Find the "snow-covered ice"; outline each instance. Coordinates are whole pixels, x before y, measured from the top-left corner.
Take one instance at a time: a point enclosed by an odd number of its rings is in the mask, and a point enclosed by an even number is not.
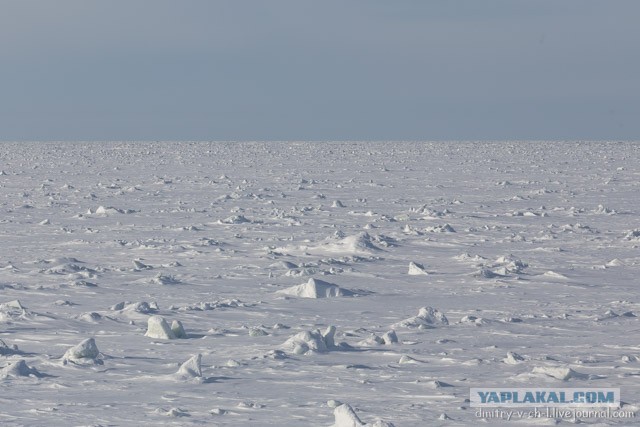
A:
[[[64,364],[70,363],[77,364],[100,364],[104,363],[99,358],[100,354],[94,338],[87,338],[80,343],[66,351],[62,359]]]
[[[638,411],[640,392],[640,294],[638,289],[640,236],[640,144],[618,142],[302,142],[110,143],[1,143],[0,186],[0,383],[0,425],[340,425],[473,425],[479,422],[468,402],[470,387],[619,387],[626,407]],[[629,420],[584,418],[583,423],[627,425]]]
[[[341,288],[337,285],[318,279],[310,278],[306,283],[298,285],[278,291],[279,294],[308,298],[326,298],[333,297],[352,296],[354,293],[349,290]]]

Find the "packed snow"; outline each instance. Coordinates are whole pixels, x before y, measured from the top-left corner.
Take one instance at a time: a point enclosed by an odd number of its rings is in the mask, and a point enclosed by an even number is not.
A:
[[[471,425],[483,421],[469,405],[469,387],[620,387],[624,408],[637,412],[640,393],[640,295],[638,290],[640,234],[640,145],[634,143],[558,142],[364,142],[62,143],[1,143],[0,201],[2,232],[0,251],[0,419],[1,425],[181,425],[372,426]],[[629,419],[581,419],[586,424],[629,425]]]

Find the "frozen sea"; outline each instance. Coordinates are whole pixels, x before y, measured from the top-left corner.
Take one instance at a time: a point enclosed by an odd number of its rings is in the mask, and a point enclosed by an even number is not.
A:
[[[201,142],[5,143],[0,144],[0,424],[8,426],[132,425],[343,426],[360,425],[439,426],[501,422],[477,416],[469,401],[470,387],[620,387],[623,410],[633,413],[640,409],[640,143],[624,142]],[[515,425],[573,424],[576,419],[513,419]],[[580,422],[597,425],[630,425],[636,420],[586,417]]]

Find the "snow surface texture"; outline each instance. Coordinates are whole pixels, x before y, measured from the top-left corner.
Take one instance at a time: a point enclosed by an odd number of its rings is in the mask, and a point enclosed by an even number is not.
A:
[[[0,248],[0,425],[269,425],[280,426],[321,425],[474,425],[479,422],[467,401],[470,387],[620,387],[627,409],[638,410],[640,362],[639,332],[640,145],[629,143],[510,142],[504,143],[1,143],[0,206],[3,238]],[[583,419],[584,423],[628,425],[628,420]]]

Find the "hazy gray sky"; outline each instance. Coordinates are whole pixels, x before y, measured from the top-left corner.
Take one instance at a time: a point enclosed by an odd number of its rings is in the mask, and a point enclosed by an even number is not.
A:
[[[305,139],[640,139],[640,0],[335,0],[170,0],[0,0],[0,140],[282,140]]]

